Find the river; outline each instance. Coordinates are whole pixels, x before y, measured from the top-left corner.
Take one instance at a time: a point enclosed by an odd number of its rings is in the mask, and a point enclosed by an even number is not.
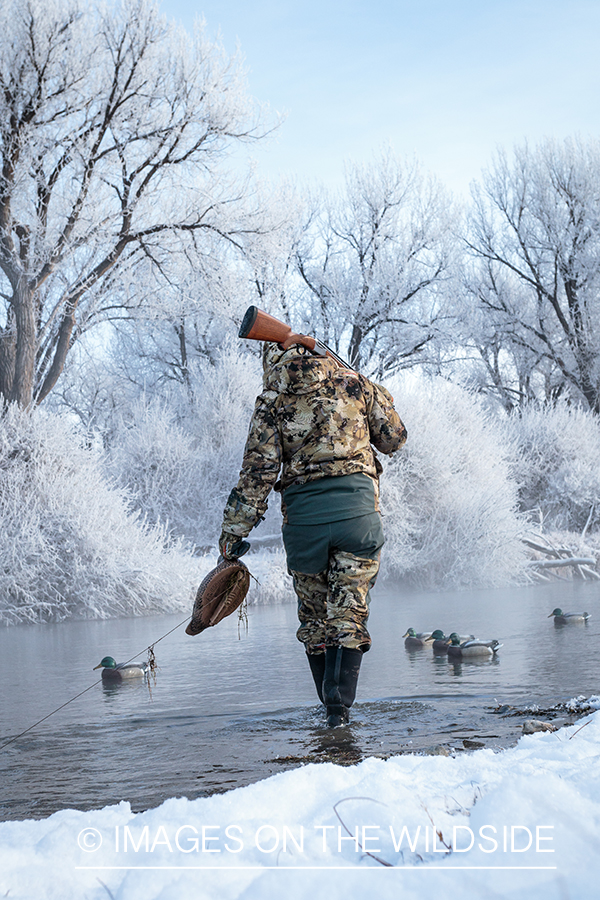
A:
[[[183,615],[67,622],[54,625],[18,626],[0,630],[3,694],[0,743],[17,734],[90,685],[89,690],[3,750],[0,819],[40,818],[62,808],[92,809],[127,799],[135,811],[155,806],[170,796],[197,797],[245,785],[285,769],[311,762],[333,761],[348,764],[370,755],[385,757],[402,752],[461,752],[481,746],[502,747],[516,743],[524,720],[511,709],[537,704],[543,708],[576,696],[600,693],[596,662],[600,621],[600,586],[568,581],[535,587],[453,592],[416,592],[381,584],[374,590],[370,623],[374,647],[365,657],[350,726],[327,730],[301,645],[296,641],[294,604],[249,607],[247,632],[233,616],[193,639],[185,634],[184,624],[155,646],[158,669],[156,683],[95,684],[94,666],[107,654],[122,662],[180,623]],[[427,649],[407,652],[402,636],[409,626],[423,632],[437,628],[499,639],[504,645],[493,660],[453,663]],[[556,627],[547,616],[555,606],[593,614],[586,626]]]

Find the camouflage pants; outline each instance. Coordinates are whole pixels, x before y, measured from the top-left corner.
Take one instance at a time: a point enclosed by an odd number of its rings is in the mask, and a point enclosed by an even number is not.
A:
[[[287,557],[289,573],[293,576],[294,588],[298,598],[298,616],[300,623],[297,636],[310,654],[323,652],[325,645],[369,649],[371,641],[366,625],[369,613],[370,589],[374,584],[378,573],[380,552],[384,539],[380,514],[374,512],[346,520],[309,526],[283,525],[283,536]]]
[[[327,571],[316,574],[305,574],[292,571],[294,586],[298,599],[298,615],[300,626],[297,632],[298,639],[303,642],[307,653],[318,653],[323,651],[326,645],[335,645],[355,649],[360,647],[365,651],[370,648],[371,640],[366,625],[369,613],[370,589],[375,582],[379,567],[379,559],[364,559],[342,551],[332,551]]]

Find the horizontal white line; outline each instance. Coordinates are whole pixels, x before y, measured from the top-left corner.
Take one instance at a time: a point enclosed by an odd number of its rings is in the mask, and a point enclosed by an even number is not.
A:
[[[287,871],[291,870],[302,871],[346,871],[375,871],[376,867],[330,866],[76,866],[75,870],[123,870],[127,871],[144,870],[175,870],[179,871],[192,870],[237,871],[251,871],[274,870]],[[499,870],[515,871],[524,870],[556,870],[558,866],[435,866],[431,865],[407,866],[385,866],[379,865],[378,869],[385,870],[396,869],[423,871],[435,869],[447,871],[460,870],[480,870],[484,871]]]

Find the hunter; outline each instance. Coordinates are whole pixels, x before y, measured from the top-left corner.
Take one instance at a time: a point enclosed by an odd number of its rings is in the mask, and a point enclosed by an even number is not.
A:
[[[224,512],[219,548],[224,559],[236,559],[249,548],[244,539],[265,513],[270,489],[280,492],[283,517],[283,536],[288,568],[298,600],[298,639],[303,643],[319,698],[327,708],[327,724],[332,727],[347,723],[356,692],[362,655],[371,648],[371,638],[367,629],[371,588],[376,580],[384,537],[379,509],[379,475],[383,469],[372,448],[390,456],[406,442],[407,433],[387,390],[352,370],[342,367],[329,357],[316,356],[298,343],[284,350],[279,343],[263,343],[263,390],[256,401],[237,486],[231,491]]]

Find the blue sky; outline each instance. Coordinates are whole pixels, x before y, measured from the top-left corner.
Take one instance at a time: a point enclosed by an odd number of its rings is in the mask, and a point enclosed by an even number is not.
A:
[[[597,136],[600,82],[600,0],[498,0],[494,3],[470,0],[344,0],[159,0],[160,10],[191,28],[195,18],[204,16],[210,36],[219,34],[229,52],[239,43],[249,71],[248,81],[251,94],[287,116],[276,138],[254,153],[260,171],[269,176],[283,175],[332,185],[342,181],[344,161],[366,161],[387,143],[401,156],[415,156],[456,192],[467,192],[469,183],[488,164],[497,145],[509,148],[526,139],[532,144],[544,137]]]

